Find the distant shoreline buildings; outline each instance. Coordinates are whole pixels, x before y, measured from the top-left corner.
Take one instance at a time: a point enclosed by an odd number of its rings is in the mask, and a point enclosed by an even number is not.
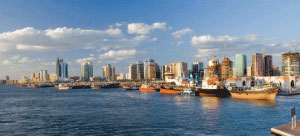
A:
[[[81,76],[77,76],[69,77],[68,64],[58,57],[56,60],[56,73],[48,73],[48,70],[43,69],[39,72],[30,74],[30,79],[23,75],[19,81],[21,83],[33,82],[31,83],[52,82],[79,81],[89,82],[90,81],[107,81],[111,82],[116,80],[121,81],[156,81],[156,80],[168,82],[185,82],[198,83],[205,78],[216,78],[219,80],[224,80],[235,77],[260,77],[283,76],[300,76],[300,52],[287,52],[282,54],[282,65],[281,72],[278,66],[273,65],[273,59],[271,55],[269,55],[258,53],[254,53],[251,57],[251,63],[250,67],[247,63],[247,56],[243,54],[235,54],[235,60],[233,61],[223,56],[222,62],[220,63],[216,56],[212,55],[214,59],[208,60],[207,67],[204,67],[203,62],[198,62],[196,61],[192,63],[190,69],[188,67],[188,63],[184,62],[174,62],[168,65],[159,65],[152,59],[147,59],[143,61],[137,61],[136,63],[130,64],[128,73],[121,73],[116,76],[115,67],[113,67],[109,64],[102,67],[103,73],[102,77],[95,77],[93,70],[93,64],[91,61],[87,61],[81,64]],[[15,83],[15,81],[10,81],[9,77],[5,76],[1,81],[2,84],[6,82]]]

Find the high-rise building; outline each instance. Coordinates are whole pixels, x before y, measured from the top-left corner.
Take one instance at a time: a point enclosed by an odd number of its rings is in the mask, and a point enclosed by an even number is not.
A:
[[[300,53],[296,53],[289,52],[282,54],[282,71],[281,75],[286,76],[300,76]]]
[[[144,63],[141,61],[137,61],[137,79],[139,80],[143,80],[144,78]]]
[[[264,68],[264,62],[263,55],[259,53],[256,53],[252,55],[252,66],[251,71],[252,69],[251,75],[254,76],[263,76]]]
[[[233,63],[229,58],[225,58],[225,56],[223,62],[222,60],[221,68],[221,72],[222,76],[221,79],[224,80],[228,78],[231,78],[233,75]]]
[[[165,79],[165,69],[166,65],[161,65],[161,69],[159,70],[161,70],[160,74],[160,78],[163,79]]]
[[[264,74],[262,75],[267,76],[273,76],[272,69],[272,56],[270,55],[264,55]]]
[[[192,66],[191,72],[194,73],[198,73],[202,70],[204,69],[203,66],[203,62],[194,62],[193,61]]]
[[[129,67],[129,79],[132,80],[137,80],[138,79],[137,74],[138,74],[137,70],[137,66],[139,65],[135,64],[130,64]]]
[[[51,82],[55,82],[59,79],[57,79],[57,76],[54,72],[53,74],[49,74],[49,81]]]
[[[92,79],[93,75],[93,63],[90,61],[88,61],[84,63],[81,65],[81,80],[84,81],[89,81],[91,77]]]
[[[103,78],[104,76],[105,80],[110,81],[114,81],[115,79],[115,67],[111,67],[111,65],[109,64],[107,65],[102,67],[103,69]]]
[[[188,66],[186,62],[175,62],[171,64],[171,68],[172,66],[171,70],[174,75],[174,78],[188,78],[189,76]]]
[[[3,80],[9,80],[9,76],[3,76]]]
[[[280,76],[280,72],[279,67],[272,65],[272,76]]]
[[[236,54],[235,57],[235,76],[238,77],[242,77],[247,75],[247,62],[246,55],[240,54]]]
[[[160,66],[156,63],[155,62],[156,70],[156,77],[154,78],[158,79],[161,79],[161,73]]]
[[[148,59],[144,61],[144,79],[148,80],[152,80],[156,78],[156,64],[153,59]]]
[[[205,77],[212,78],[217,78],[221,79],[222,75],[221,63],[220,65],[219,60],[214,58],[214,59],[208,61],[208,65],[205,72]]]
[[[247,69],[247,77],[252,77],[252,66],[248,66]]]
[[[62,60],[64,59],[59,59],[59,56],[56,61],[56,73],[59,81],[65,81],[68,77],[68,63],[66,63]]]
[[[41,70],[39,75],[40,77],[39,78],[41,82],[45,82],[49,81],[49,74],[48,76],[47,70]]]

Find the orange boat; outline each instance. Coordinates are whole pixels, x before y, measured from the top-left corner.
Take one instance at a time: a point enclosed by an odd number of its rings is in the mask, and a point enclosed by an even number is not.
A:
[[[168,89],[161,88],[160,91],[160,93],[165,94],[172,94],[176,95],[180,92],[184,92],[180,90]]]
[[[159,89],[147,84],[143,84],[139,89],[139,91],[144,92],[154,92],[159,91]]]

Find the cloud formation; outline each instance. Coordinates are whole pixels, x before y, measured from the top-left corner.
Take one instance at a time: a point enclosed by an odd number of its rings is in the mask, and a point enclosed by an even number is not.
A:
[[[184,28],[186,29],[179,30],[172,33],[173,37],[176,38],[180,38],[185,35],[193,33],[193,30],[189,28]]]
[[[164,22],[157,22],[153,23],[152,25],[150,25],[143,23],[134,23],[128,24],[128,33],[131,34],[141,34],[143,35],[148,34],[153,30],[158,29],[162,30],[166,29],[166,23]]]
[[[103,54],[100,54],[99,56],[99,60],[108,60],[119,61],[127,59],[132,58],[137,54],[137,51],[134,49],[129,49],[127,50],[111,50]]]

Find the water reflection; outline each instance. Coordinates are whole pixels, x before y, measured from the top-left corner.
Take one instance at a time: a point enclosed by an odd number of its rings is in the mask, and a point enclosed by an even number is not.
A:
[[[264,107],[275,106],[277,105],[277,102],[274,100],[252,100],[238,99],[231,99],[234,101],[246,103],[252,104],[256,106],[260,106]]]
[[[221,98],[213,97],[201,97],[201,100],[202,104],[201,103],[202,108],[207,110],[216,109],[219,107],[220,99]]]

